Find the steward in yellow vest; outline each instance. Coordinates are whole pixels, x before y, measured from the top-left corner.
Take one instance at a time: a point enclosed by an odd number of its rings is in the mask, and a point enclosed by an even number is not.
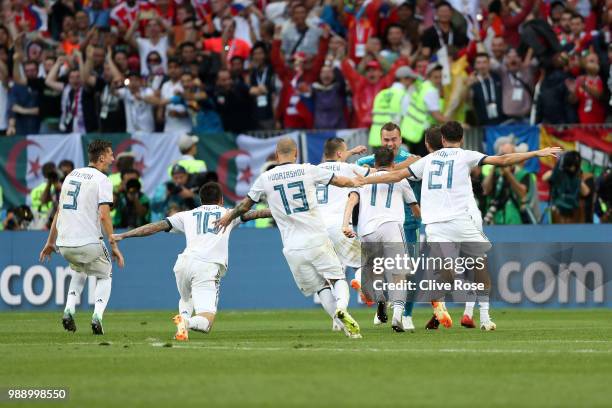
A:
[[[168,167],[168,175],[171,175],[171,171],[174,165],[178,164],[186,170],[188,174],[201,173],[207,171],[206,163],[202,160],[195,159],[197,152],[197,144],[200,139],[196,136],[191,136],[186,134],[181,136],[178,142],[178,146],[182,156]]]
[[[372,115],[372,124],[369,135],[369,146],[381,146],[381,140],[380,136],[382,127],[385,123],[392,122],[399,126],[402,114],[402,102],[406,94],[406,91],[419,76],[410,68],[406,66],[398,68],[395,75],[397,80],[391,87],[384,89],[377,94],[373,102]]]

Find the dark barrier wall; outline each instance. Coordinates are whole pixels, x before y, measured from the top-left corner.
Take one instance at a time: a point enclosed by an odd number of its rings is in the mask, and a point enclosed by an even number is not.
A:
[[[612,225],[575,225],[571,226],[544,226],[490,227],[485,230],[494,244],[492,259],[496,265],[491,271],[494,284],[505,284],[516,293],[521,293],[521,284],[530,284],[532,295],[545,292],[546,298],[534,296],[498,297],[497,301],[510,305],[533,307],[612,306],[612,289],[609,280],[612,252]],[[264,309],[313,307],[312,299],[304,298],[295,285],[283,255],[280,237],[277,229],[258,229],[242,228],[234,231],[230,241],[230,263],[228,272],[221,284],[220,309]],[[46,232],[2,232],[0,236],[0,310],[58,309],[63,305],[69,282],[70,271],[62,258],[56,255],[49,264],[38,263],[38,255],[46,238]],[[114,268],[110,309],[169,309],[177,307],[178,297],[172,269],[176,256],[183,249],[184,236],[172,234],[159,234],[152,237],[122,241],[121,247],[126,259],[126,267],[122,269]],[[542,285],[549,278],[548,285],[564,285],[558,279],[558,263],[569,262],[573,259],[589,269],[593,276],[588,276],[583,302],[573,282],[569,282],[569,292],[565,294],[548,293]],[[91,295],[94,281],[91,277],[81,301],[92,305]],[[533,270],[535,260],[542,260],[550,266],[544,271]],[[497,282],[503,266],[505,282]],[[526,274],[533,282],[523,282]],[[596,287],[602,280],[606,286]],[[598,276],[599,268],[604,275]],[[507,245],[503,242],[520,244]]]

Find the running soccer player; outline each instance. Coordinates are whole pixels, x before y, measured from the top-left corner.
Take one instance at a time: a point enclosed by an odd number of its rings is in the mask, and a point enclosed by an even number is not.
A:
[[[348,193],[346,189],[326,184],[319,184],[316,189],[317,195],[317,202],[329,237],[344,268],[349,267],[354,268],[356,277],[360,277],[361,259],[361,246],[358,239],[346,237],[342,232],[342,222],[344,211],[348,197]],[[362,154],[368,149],[364,146],[358,146],[348,151],[345,140],[336,136],[327,140],[324,145],[324,161],[317,166],[328,170],[336,175],[352,177],[354,171],[366,177],[372,169],[345,162],[350,155]],[[358,283],[354,288],[359,291]],[[366,303],[371,301],[364,299]],[[361,279],[356,279],[355,283]]]
[[[291,138],[283,138],[277,143],[276,154],[279,165],[261,174],[254,183],[246,197],[233,210],[228,212],[218,221],[217,225],[224,228],[231,225],[232,220],[245,213],[265,196],[267,200],[273,217],[281,233],[284,254],[297,285],[305,296],[311,296],[318,293],[322,306],[329,315],[341,322],[345,333],[352,338],[361,338],[359,325],[348,312],[349,290],[342,265],[327,234],[322,215],[317,205],[316,188],[318,184],[331,184],[338,187],[355,187],[354,180],[310,164],[297,164],[297,146]],[[330,285],[334,288],[335,299]]]
[[[446,242],[461,243],[460,247],[468,253],[472,250],[487,252],[490,247],[490,243],[485,235],[479,230],[470,214],[470,208],[473,197],[470,169],[483,164],[498,166],[514,165],[535,157],[555,156],[562,151],[558,146],[524,153],[515,153],[498,156],[487,156],[479,152],[462,149],[463,129],[459,122],[449,121],[441,127],[443,148],[411,164],[407,163],[398,165],[400,170],[384,174],[364,178],[357,175],[358,183],[373,184],[397,182],[404,178],[423,179],[421,190],[422,221],[426,226],[426,237],[428,242],[442,243]],[[488,311],[488,303],[483,300],[488,297],[488,293],[481,293],[480,324],[482,330],[495,330],[496,325],[490,318]],[[452,327],[452,320],[443,302],[434,302],[434,312],[438,321],[446,327]],[[475,257],[485,253],[471,253]]]
[[[65,330],[75,332],[77,327],[74,319],[76,304],[80,297],[88,276],[96,276],[95,305],[91,323],[93,334],[98,335],[104,334],[102,323],[103,315],[111,293],[112,263],[103,240],[103,234],[107,236],[111,247],[112,255],[120,267],[124,267],[124,259],[113,236],[113,229],[110,209],[113,203],[113,192],[112,183],[105,173],[114,160],[111,142],[95,139],[88,146],[89,167],[74,169],[65,179],[62,185],[57,211],[52,222],[47,241],[39,256],[41,263],[50,258],[52,253],[58,251],[68,262],[75,274],[71,277],[62,323]]]
[[[381,129],[381,145],[392,149],[394,153],[394,164],[416,162],[420,157],[409,153],[402,145],[401,128],[392,122],[387,122]],[[410,251],[410,245],[416,244],[418,240],[418,231],[420,227],[420,219],[413,215],[410,205],[404,207],[405,212],[404,225],[404,235]],[[407,330],[413,330],[412,314],[414,303],[408,300],[405,305],[403,327]],[[356,163],[361,166],[367,166],[371,168],[375,166],[375,161],[374,154],[360,158]],[[374,322],[376,324],[387,323],[386,305],[379,305],[377,315],[379,320]],[[417,195],[417,200],[420,192],[420,187],[417,183],[412,185],[414,191]]]
[[[116,241],[128,238],[148,236],[162,231],[183,232],[186,237],[186,248],[177,258],[174,269],[179,296],[179,314],[172,319],[178,328],[174,339],[187,342],[189,330],[209,333],[215,320],[219,293],[220,279],[226,274],[228,259],[228,244],[231,231],[241,221],[245,222],[253,219],[271,217],[270,209],[266,209],[248,212],[229,224],[228,228],[221,231],[212,224],[229,211],[223,207],[223,198],[221,186],[215,182],[209,182],[200,187],[199,194],[202,205],[192,210],[179,212],[156,223],[151,223],[113,236]],[[195,316],[191,315],[195,309]]]
[[[403,225],[405,216],[404,205],[409,205],[416,217],[420,216],[420,210],[410,184],[407,180],[403,179],[396,183],[367,185],[356,191],[351,192],[344,213],[342,230],[347,237],[352,238],[356,235],[349,225],[354,206],[359,204],[359,216],[358,229],[360,238],[363,244],[374,246],[382,251],[375,251],[374,257],[381,255],[386,259],[394,259],[398,255],[403,256],[406,251]],[[403,314],[407,293],[407,289],[388,290],[393,306],[392,328],[395,332],[402,332],[415,329],[412,324],[408,327],[403,327]],[[384,174],[391,170],[393,166],[394,151],[386,147],[380,147],[375,154],[375,165],[378,173]],[[394,268],[385,270],[386,282],[400,283],[406,280],[407,272]],[[380,291],[376,291],[378,304],[386,305],[386,301],[379,298]]]

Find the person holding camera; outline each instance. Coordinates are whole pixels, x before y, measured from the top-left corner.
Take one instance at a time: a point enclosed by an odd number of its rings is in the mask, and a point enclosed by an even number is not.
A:
[[[483,168],[484,179],[482,185],[484,196],[488,198],[489,205],[486,213],[483,218],[484,224],[510,225],[523,224],[537,224],[537,218],[530,204],[536,193],[536,184],[535,175],[530,173],[520,166],[508,166],[494,169],[490,168]],[[499,154],[510,154],[520,150],[524,150],[525,145],[516,146],[511,142],[505,142],[496,149]]]
[[[552,223],[557,224],[584,223],[585,219],[584,208],[581,208],[581,200],[590,194],[590,190],[587,184],[583,181],[581,167],[581,157],[579,152],[575,151],[569,151],[562,155],[560,159],[552,170],[547,171],[543,176],[543,180],[550,184],[550,195]]]
[[[125,183],[125,188],[118,192],[115,201],[115,212],[113,222],[114,227],[119,228],[135,228],[147,224],[150,220],[150,207],[149,198],[141,190],[141,185],[136,171],[136,177],[128,179]]]
[[[151,221],[155,222],[160,220],[167,216],[170,208],[180,211],[184,211],[192,209],[197,206],[196,197],[192,184],[195,178],[190,175],[184,167],[179,164],[175,164],[171,169],[171,180],[158,186],[156,190],[153,198],[151,207],[152,211]]]

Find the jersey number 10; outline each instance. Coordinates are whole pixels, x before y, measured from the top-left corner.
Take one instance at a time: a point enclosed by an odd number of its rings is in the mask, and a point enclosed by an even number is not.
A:
[[[197,231],[197,235],[209,233],[218,234],[218,228],[213,227],[209,227],[211,221],[217,220],[221,218],[221,212],[204,212],[204,214],[200,210],[191,214],[196,217]]]

